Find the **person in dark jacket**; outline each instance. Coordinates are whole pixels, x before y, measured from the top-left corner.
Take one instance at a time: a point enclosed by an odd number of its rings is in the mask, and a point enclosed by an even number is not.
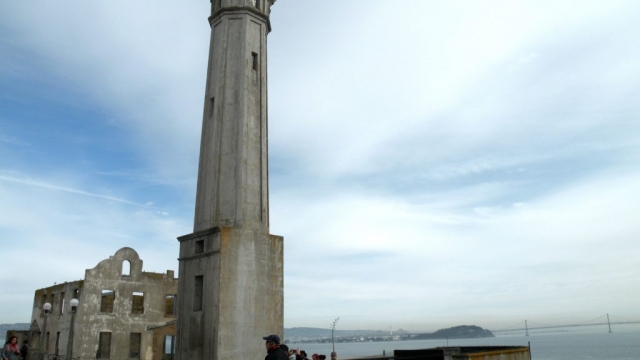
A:
[[[22,347],[20,349],[20,353],[22,357],[23,360],[28,360],[28,353],[29,351],[28,340],[24,340],[23,343]]]
[[[289,360],[284,350],[280,346],[280,339],[278,335],[273,334],[262,338],[265,340],[265,346],[267,351],[267,355],[264,360]]]

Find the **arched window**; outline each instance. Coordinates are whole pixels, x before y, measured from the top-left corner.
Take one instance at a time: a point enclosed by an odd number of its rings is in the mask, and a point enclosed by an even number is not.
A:
[[[122,264],[122,276],[130,276],[131,269],[131,265],[130,261],[126,260],[124,260]]]

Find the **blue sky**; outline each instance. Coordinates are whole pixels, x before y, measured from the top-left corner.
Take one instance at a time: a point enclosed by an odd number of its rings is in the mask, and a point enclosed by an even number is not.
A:
[[[639,320],[640,272],[639,266],[640,161],[640,45],[640,4],[634,1],[365,1],[333,2],[279,0],[272,9],[272,32],[269,36],[269,116],[271,233],[285,237],[285,326],[327,326],[339,315],[342,328],[431,330],[465,323],[497,329],[526,319],[543,323],[588,320],[607,313]],[[0,323],[29,321],[34,289],[82,278],[85,271],[126,245],[138,250],[147,271],[177,270],[178,236],[191,233],[209,36],[207,1],[67,2],[60,4],[37,0],[28,2],[4,1],[1,5],[0,38],[0,243],[4,250],[0,287],[7,290],[0,300]]]

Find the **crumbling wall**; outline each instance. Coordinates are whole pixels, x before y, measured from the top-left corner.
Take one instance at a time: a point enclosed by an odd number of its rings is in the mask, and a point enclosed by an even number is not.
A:
[[[126,247],[119,250],[112,256],[102,261],[93,268],[86,270],[84,280],[52,286],[35,292],[31,331],[32,349],[39,349],[41,331],[44,320],[42,305],[46,302],[53,303],[52,311],[47,317],[47,329],[45,334],[50,333],[46,353],[65,355],[69,338],[71,320],[70,301],[75,296],[80,300],[75,319],[73,345],[73,357],[94,358],[100,355],[108,355],[113,359],[156,359],[153,355],[153,332],[148,329],[161,326],[176,320],[173,310],[178,281],[172,270],[164,274],[158,273],[142,272],[143,263],[135,249]],[[175,334],[175,327],[163,330],[171,335]],[[131,352],[139,349],[138,355]],[[101,337],[103,347],[99,347]]]

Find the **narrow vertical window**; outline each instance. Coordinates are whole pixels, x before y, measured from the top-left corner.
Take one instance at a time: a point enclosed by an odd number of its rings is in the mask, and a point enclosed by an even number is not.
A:
[[[175,354],[175,336],[170,335],[166,335],[165,337],[164,344],[164,355],[163,359],[173,359]]]
[[[55,301],[56,297],[55,294],[51,294],[51,303],[52,307],[51,312],[53,315],[55,308]]]
[[[253,5],[258,9],[260,9],[260,0],[253,0]]]
[[[139,359],[140,357],[141,337],[141,333],[131,333],[130,336],[130,344],[129,359]]]
[[[217,0],[217,9],[220,9],[222,6],[222,0]]]
[[[200,276],[195,276],[194,283],[194,290],[193,307],[193,311],[200,311],[202,310],[203,298],[203,275],[198,275]]]
[[[74,289],[73,292],[73,298],[78,299],[79,299],[80,292],[79,289]]]
[[[45,294],[46,295],[42,295],[41,302],[41,308],[47,301],[47,295]]]
[[[259,67],[259,63],[258,54],[254,52],[252,52],[252,68],[254,71],[258,71]]]
[[[55,355],[57,356],[59,355],[60,343],[60,332],[57,332],[56,337],[55,351]]]
[[[144,313],[144,293],[140,292],[133,292],[132,299],[132,314],[136,314],[140,315]]]
[[[60,310],[60,314],[62,314],[64,313],[65,305],[65,294],[63,291],[61,294]]]
[[[115,299],[115,291],[113,290],[102,290],[101,297],[101,299],[100,312],[105,313],[112,313]]]
[[[210,98],[209,109],[209,117],[212,118],[214,114],[215,106],[215,98],[213,97]]]
[[[165,316],[175,316],[176,312],[175,313],[176,303],[176,295],[174,294],[167,294],[165,297]]]
[[[122,276],[130,276],[131,265],[130,261],[126,260],[124,260],[122,264]]]
[[[109,359],[110,357],[111,336],[111,332],[100,332],[99,337],[99,341],[98,348],[96,356],[97,359]]]

